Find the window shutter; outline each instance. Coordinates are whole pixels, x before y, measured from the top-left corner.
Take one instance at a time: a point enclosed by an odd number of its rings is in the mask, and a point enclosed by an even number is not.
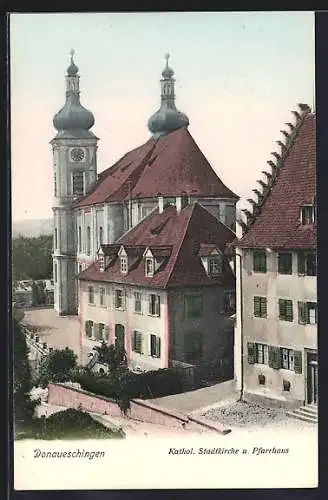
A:
[[[149,307],[148,305],[149,309],[149,313],[151,316],[152,312],[152,294],[150,294],[149,297]]]
[[[250,342],[249,341],[247,345],[248,353],[248,362],[249,364],[253,364],[255,363],[256,353],[256,347],[255,343]]]
[[[263,317],[267,317],[267,300],[266,298],[262,298],[261,301],[261,316]]]
[[[289,321],[293,321],[293,302],[291,300],[287,300],[286,303],[286,319]]]
[[[109,326],[105,326],[104,331],[104,339],[107,343],[109,339]]]
[[[132,350],[135,351],[136,351],[137,347],[136,336],[137,338],[137,332],[135,331],[133,331],[132,336]]]
[[[156,339],[156,355],[159,359],[161,355],[161,338],[157,336]]]
[[[285,310],[284,303],[285,301],[283,299],[279,299],[279,319],[285,319]]]
[[[91,327],[90,322],[88,319],[85,323],[85,332],[87,337],[90,337],[91,335]]]
[[[151,356],[156,356],[156,336],[152,334],[151,337]]]
[[[142,336],[141,332],[137,332],[136,335],[136,348],[137,352],[141,354],[142,352]]]
[[[306,324],[307,322],[307,306],[305,302],[298,301],[298,320],[299,324]]]
[[[259,317],[260,315],[260,298],[258,297],[254,297],[254,316]]]
[[[160,297],[158,294],[156,297],[156,310],[155,312],[157,316],[160,316]]]
[[[302,352],[300,351],[294,351],[294,369],[295,373],[302,374]]]
[[[269,346],[269,365],[271,368],[278,369],[281,367],[281,351],[279,347],[273,346]]]

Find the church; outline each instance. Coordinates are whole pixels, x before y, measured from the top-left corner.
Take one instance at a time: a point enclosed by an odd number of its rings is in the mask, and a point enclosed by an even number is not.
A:
[[[191,209],[197,203],[197,213],[206,210],[206,217],[213,217],[229,241],[235,229],[235,216],[238,197],[219,178],[188,130],[189,118],[175,106],[175,85],[174,72],[169,63],[170,56],[166,55],[166,63],[162,72],[161,85],[160,108],[147,120],[151,138],[145,143],[128,152],[113,165],[97,174],[97,145],[99,140],[91,130],[95,121],[93,114],[80,103],[79,70],[74,60],[73,50],[66,76],[66,102],[53,119],[53,124],[57,132],[51,143],[53,152],[54,196],[53,213],[54,217],[54,239],[53,272],[55,288],[54,299],[55,310],[61,315],[79,314],[78,285],[79,281],[77,277],[98,259],[98,252],[102,245],[111,245],[153,214],[160,214],[168,208],[174,207],[176,213]],[[200,245],[213,244],[204,233]]]

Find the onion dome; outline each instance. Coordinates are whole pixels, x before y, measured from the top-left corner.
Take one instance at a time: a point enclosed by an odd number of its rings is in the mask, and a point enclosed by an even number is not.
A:
[[[175,103],[175,98],[174,85],[175,81],[173,77],[174,72],[168,64],[169,54],[165,55],[166,61],[166,65],[162,73],[161,88],[161,107],[148,121],[148,129],[152,132],[154,137],[159,137],[166,134],[183,127],[187,127],[189,124],[189,120],[187,116],[176,108]]]
[[[79,80],[78,69],[73,59],[74,52],[72,49],[71,54],[71,63],[67,70],[66,81],[66,100],[65,104],[61,110],[57,112],[53,119],[53,125],[62,136],[63,132],[70,131],[81,132],[83,136],[94,124],[94,117],[92,113],[83,106],[81,105],[80,101]]]

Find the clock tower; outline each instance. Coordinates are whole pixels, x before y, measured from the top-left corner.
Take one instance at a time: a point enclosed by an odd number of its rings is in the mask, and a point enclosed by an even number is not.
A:
[[[77,249],[76,238],[76,219],[72,203],[78,198],[86,195],[97,180],[97,165],[96,158],[98,138],[89,130],[94,124],[94,115],[80,104],[80,98],[78,67],[73,60],[74,53],[72,49],[70,65],[67,70],[66,81],[66,102],[62,109],[54,116],[53,123],[57,133],[51,143],[53,151],[53,176],[54,198],[53,208],[54,220],[54,239],[53,270],[54,286],[55,290],[54,303],[55,310],[61,315],[77,314],[78,299],[77,294],[77,271],[76,254]]]

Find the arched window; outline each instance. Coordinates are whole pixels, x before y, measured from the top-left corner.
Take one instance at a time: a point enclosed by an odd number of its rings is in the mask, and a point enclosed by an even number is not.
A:
[[[86,251],[87,255],[90,255],[91,251],[91,231],[90,226],[87,227],[86,246]]]

